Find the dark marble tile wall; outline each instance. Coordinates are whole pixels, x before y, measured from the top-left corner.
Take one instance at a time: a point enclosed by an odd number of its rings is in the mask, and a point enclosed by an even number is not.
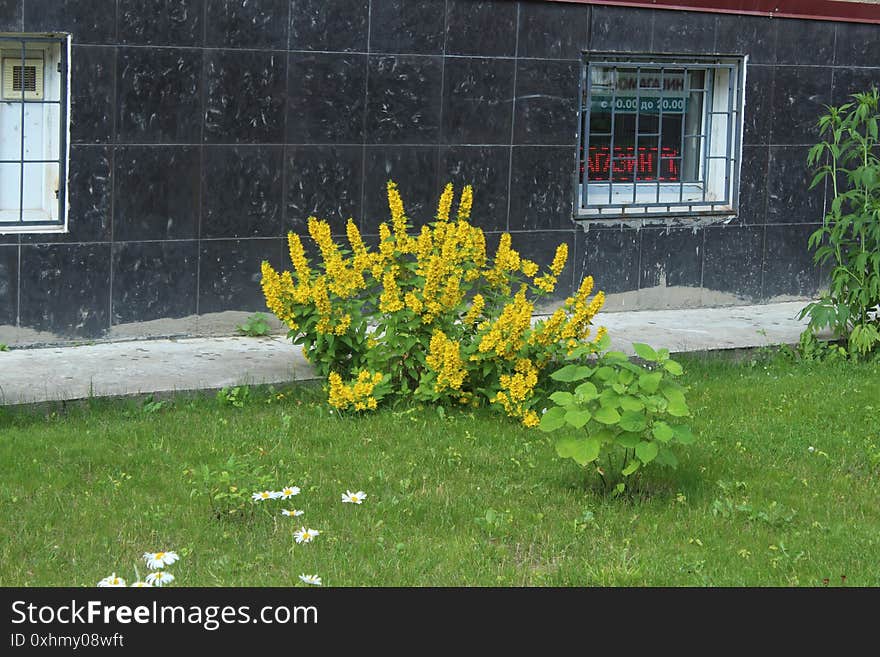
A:
[[[351,216],[368,236],[387,215],[385,182],[395,178],[415,223],[430,220],[444,183],[475,185],[473,221],[487,231],[491,244],[507,229],[528,258],[545,263],[559,242],[569,243],[571,260],[558,294],[565,295],[588,273],[619,303],[615,307],[730,303],[810,295],[822,280],[802,245],[827,203],[824,187],[807,192],[806,150],[816,137],[814,122],[823,105],[880,81],[880,64],[870,46],[880,37],[879,26],[519,0],[0,0],[0,31],[70,31],[73,35],[69,234],[61,235],[0,235],[0,329],[25,341],[58,341],[117,336],[116,328],[151,322],[150,336],[177,322],[181,332],[201,331],[198,318],[217,313],[262,310],[258,265],[264,259],[285,267],[285,232],[305,233],[308,216],[323,216],[340,235]],[[725,225],[625,227],[595,223],[587,230],[571,221],[581,52],[588,49],[628,52],[729,53],[749,55],[739,216]]]

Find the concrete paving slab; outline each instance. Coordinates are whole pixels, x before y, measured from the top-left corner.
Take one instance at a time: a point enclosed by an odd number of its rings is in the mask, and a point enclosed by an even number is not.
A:
[[[223,388],[237,385],[279,383],[315,378],[314,372],[299,349],[281,335],[261,338],[235,337],[148,340],[65,347],[21,349],[0,353],[0,405],[8,405],[87,398],[91,396],[113,396]],[[742,348],[796,343],[805,325],[795,317],[806,302],[798,302],[705,309],[617,312],[600,314],[595,323],[608,327],[614,348],[632,353],[631,342],[642,342],[680,352]]]

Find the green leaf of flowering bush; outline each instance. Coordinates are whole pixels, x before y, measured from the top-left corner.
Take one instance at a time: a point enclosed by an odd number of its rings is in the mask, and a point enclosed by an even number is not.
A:
[[[550,399],[559,406],[566,407],[570,405],[574,402],[574,394],[564,391],[557,391],[550,395]]]
[[[622,415],[619,421],[619,426],[626,431],[635,433],[643,431],[645,428],[647,423],[645,415],[643,412],[635,411],[625,411]]]
[[[652,394],[656,392],[658,388],[663,376],[661,372],[653,372],[655,373],[644,374],[639,377],[639,386],[645,393]]]
[[[652,362],[656,362],[658,358],[657,352],[653,348],[646,344],[638,343],[633,343],[633,347],[637,355],[644,360]]]
[[[599,441],[592,437],[567,437],[556,440],[556,450],[558,455],[564,458],[571,458],[581,465],[585,465],[597,459],[600,452],[600,448]]]
[[[631,460],[627,465],[621,472],[622,476],[629,476],[637,471],[641,465],[640,461],[636,460]]]
[[[631,395],[625,395],[620,397],[619,404],[626,411],[640,411],[645,408],[645,404],[638,398]]]
[[[652,442],[640,442],[635,448],[635,453],[638,459],[642,461],[646,465],[655,459],[659,452],[659,448],[657,444]]]
[[[583,427],[592,417],[589,410],[584,409],[582,410],[570,410],[566,412],[565,419],[566,423],[578,429]]]
[[[652,433],[655,439],[665,443],[670,441],[675,435],[673,430],[666,422],[660,421],[656,421],[652,427]]]
[[[673,425],[672,427],[676,440],[680,443],[685,445],[692,444],[696,439],[688,425]]]
[[[581,380],[590,377],[593,373],[593,369],[586,366],[571,364],[573,365],[567,365],[550,375],[552,379],[561,382],[572,382]]]
[[[599,393],[596,387],[592,382],[586,381],[577,386],[574,391],[574,394],[586,401],[590,401],[597,398]]]
[[[618,444],[626,449],[634,449],[641,441],[641,435],[635,433],[622,432],[615,437],[615,440]]]
[[[565,419],[566,409],[557,406],[548,410],[541,418],[539,425],[539,430],[546,432],[551,432],[560,428],[565,425]]]
[[[608,425],[616,424],[620,422],[621,417],[615,408],[608,406],[600,406],[600,408],[595,411],[594,418],[597,422]]]
[[[664,369],[674,376],[679,376],[683,373],[683,369],[681,365],[675,361],[669,360],[663,364]]]

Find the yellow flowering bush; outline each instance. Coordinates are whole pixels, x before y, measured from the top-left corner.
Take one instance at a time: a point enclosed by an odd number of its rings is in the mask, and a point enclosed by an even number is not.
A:
[[[276,272],[266,261],[262,265],[262,286],[268,308],[290,328],[289,335],[328,383],[328,403],[339,410],[372,410],[386,397],[405,397],[434,402],[477,405],[491,403],[531,428],[539,423],[536,394],[551,364],[558,363],[577,348],[598,343],[604,335],[604,328],[591,335],[591,322],[605,300],[602,292],[593,295],[593,279],[587,276],[578,290],[547,320],[532,321],[536,301],[553,293],[568,258],[567,245],[561,244],[545,271],[513,249],[510,234],[503,234],[493,258],[488,255],[483,231],[469,223],[474,194],[470,185],[461,190],[456,215],[451,217],[455,189],[448,183],[441,196],[434,221],[414,232],[395,183],[387,182],[390,221],[378,225],[379,245],[368,249],[354,220],[348,219],[345,245],[334,242],[327,222],[309,217],[308,231],[320,254],[320,262],[309,262],[299,235],[287,235],[293,271]]]

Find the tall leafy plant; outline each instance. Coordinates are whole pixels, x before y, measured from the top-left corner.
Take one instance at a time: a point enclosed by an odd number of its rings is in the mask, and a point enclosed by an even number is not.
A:
[[[809,317],[808,332],[812,334],[828,326],[839,339],[846,339],[851,356],[862,357],[880,348],[880,318],[876,309],[880,301],[880,142],[878,138],[878,102],[880,98],[876,87],[867,92],[852,94],[853,101],[837,107],[828,107],[828,112],[819,119],[821,141],[809,150],[808,163],[816,172],[811,184],[812,189],[828,178],[833,196],[822,226],[809,237],[809,248],[815,249],[814,258],[817,263],[831,265],[829,289],[819,300],[808,305],[801,311],[800,318]]]

